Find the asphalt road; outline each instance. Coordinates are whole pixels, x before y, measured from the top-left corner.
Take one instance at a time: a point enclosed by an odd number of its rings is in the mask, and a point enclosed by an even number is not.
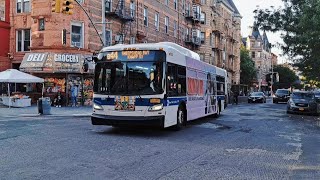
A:
[[[189,123],[185,129],[179,131],[144,128],[115,128],[104,126],[92,126],[88,118],[73,118],[33,117],[0,119],[0,179],[135,179],[139,180],[162,179],[271,179],[320,179],[320,117],[297,115],[287,115],[285,111],[286,104],[268,104],[245,104],[230,106],[222,114],[219,118],[205,118]]]

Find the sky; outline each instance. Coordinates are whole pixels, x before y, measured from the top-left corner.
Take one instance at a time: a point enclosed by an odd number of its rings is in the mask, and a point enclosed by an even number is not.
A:
[[[283,6],[283,2],[280,0],[233,0],[242,17],[241,26],[241,33],[243,37],[247,37],[250,32],[249,27],[253,25],[254,19],[254,15],[253,11],[257,8],[258,5],[260,9],[270,8],[268,7],[273,6],[276,8],[280,6]],[[275,44],[279,42],[281,43],[282,41],[280,37],[280,33],[275,33],[267,32],[267,35],[270,43],[274,45]],[[278,63],[282,64],[286,62],[286,58],[281,56],[282,52],[281,50],[275,47],[273,47],[271,51],[275,54],[278,55]],[[263,31],[260,31],[261,35],[262,35]]]

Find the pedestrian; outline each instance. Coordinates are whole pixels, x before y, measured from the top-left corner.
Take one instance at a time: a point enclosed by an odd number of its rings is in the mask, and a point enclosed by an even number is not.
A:
[[[236,89],[235,92],[233,94],[234,103],[238,104],[238,99],[239,93]]]
[[[77,86],[76,84],[72,86],[71,89],[71,95],[72,103],[72,107],[77,106],[79,106],[77,104],[78,90],[79,92],[78,88],[78,84]]]
[[[55,103],[56,107],[61,107],[62,103],[62,95],[60,89],[57,94],[55,99]]]

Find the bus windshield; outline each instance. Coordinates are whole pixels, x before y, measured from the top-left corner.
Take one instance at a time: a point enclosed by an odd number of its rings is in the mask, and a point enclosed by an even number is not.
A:
[[[163,69],[165,58],[165,51],[115,51],[113,52],[107,52],[100,56],[101,60],[96,63],[95,71],[94,92],[99,94],[122,95],[146,95],[159,94],[163,93]]]

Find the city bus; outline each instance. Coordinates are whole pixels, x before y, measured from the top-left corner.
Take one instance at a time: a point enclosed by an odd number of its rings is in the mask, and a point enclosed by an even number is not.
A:
[[[93,112],[91,119],[93,125],[99,125],[122,126],[130,125],[155,126],[166,128],[172,126],[177,129],[181,128],[189,121],[210,115],[219,116],[226,106],[227,92],[227,71],[217,67],[201,61],[198,54],[190,50],[171,42],[160,42],[158,43],[149,43],[125,45],[121,44],[103,48],[95,59],[96,64],[95,68],[93,106]]]

